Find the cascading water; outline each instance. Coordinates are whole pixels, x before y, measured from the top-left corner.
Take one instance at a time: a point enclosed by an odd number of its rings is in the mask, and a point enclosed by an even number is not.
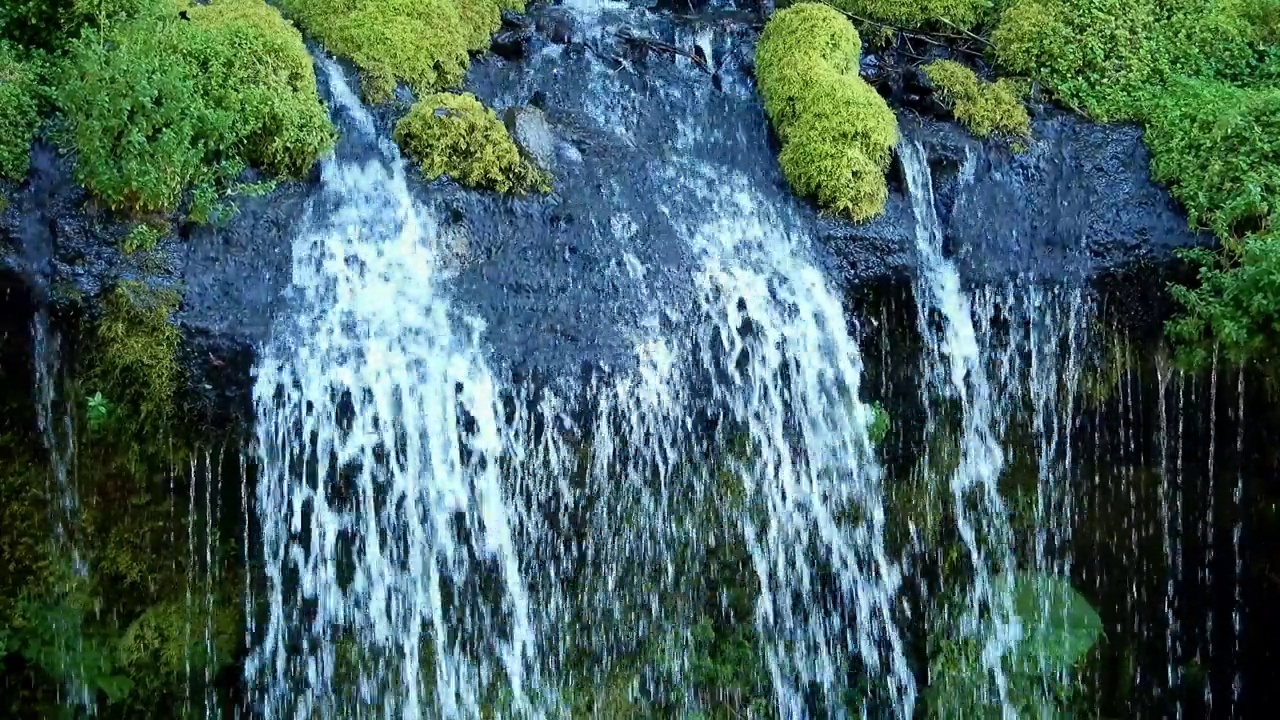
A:
[[[398,154],[384,144],[384,159],[362,165],[332,159],[323,168],[327,205],[314,209],[295,246],[295,283],[301,311],[262,358],[255,390],[260,474],[256,502],[267,582],[257,601],[267,607],[247,670],[267,716],[474,716],[500,702],[513,714],[544,715],[563,708],[569,676],[563,659],[583,650],[600,656],[597,683],[608,683],[615,664],[637,648],[659,646],[672,669],[621,691],[627,702],[660,700],[693,710],[700,698],[682,689],[690,629],[679,599],[697,591],[695,570],[718,542],[745,543],[760,588],[753,613],[779,711],[785,718],[806,716],[816,686],[831,715],[845,714],[844,677],[855,654],[871,679],[884,677],[896,715],[910,716],[916,692],[893,617],[900,572],[884,550],[879,474],[866,429],[870,410],[859,400],[860,361],[836,294],[741,179],[726,183],[706,169],[687,185],[703,195],[717,221],[683,230],[701,260],[693,335],[637,339],[638,371],[591,387],[594,409],[581,426],[549,389],[536,404],[518,400],[508,423],[500,397],[522,397],[518,388],[503,392],[481,358],[479,323],[452,311],[440,291],[433,222],[410,198]],[[720,463],[737,479],[730,485],[688,462],[699,446],[694,397],[704,397],[713,425],[736,429],[750,458]],[[374,125],[331,64],[328,78],[340,105],[367,133]],[[583,474],[574,428],[590,435]],[[729,502],[719,521],[702,522],[710,507]],[[491,697],[495,681],[506,686],[506,699]]]
[[[446,717],[479,715],[478,691],[496,671],[505,673],[517,702],[523,702],[533,647],[526,587],[512,542],[511,524],[500,481],[502,442],[494,385],[477,347],[474,322],[465,334],[455,333],[449,305],[438,292],[436,239],[432,222],[408,195],[403,163],[393,145],[382,143],[386,157],[362,165],[330,159],[323,169],[324,206],[314,207],[295,245],[294,283],[302,306],[289,332],[265,350],[255,388],[260,476],[256,504],[261,530],[269,612],[246,674],[262,691],[261,705],[267,717],[421,717],[433,705]],[[373,120],[355,98],[335,64],[325,66],[338,103],[364,133],[373,133]],[[500,577],[496,606],[466,607],[479,599],[466,588],[484,570]]]
[[[73,416],[68,408],[59,400],[58,383],[61,370],[59,334],[51,327],[48,311],[42,308],[35,314],[32,325],[32,340],[37,422],[43,442],[48,454],[51,477],[49,493],[55,552],[66,563],[69,574],[59,579],[68,586],[57,590],[71,594],[74,585],[82,584],[88,576],[88,567],[76,540],[76,528],[80,518],[79,492],[75,482],[74,462],[76,449]],[[68,667],[64,668],[67,698],[72,705],[92,714],[94,709],[92,691],[85,682],[80,649],[83,641],[79,621],[66,614],[64,619],[71,624],[58,627],[58,642],[65,645],[62,656],[71,659]]]
[[[916,246],[920,259],[920,275],[915,285],[921,333],[924,337],[923,405],[930,410],[929,424],[934,422],[932,408],[945,399],[957,400],[962,421],[958,463],[950,479],[955,521],[969,555],[972,581],[964,632],[982,637],[982,662],[993,676],[1001,705],[1010,709],[1003,658],[1017,640],[1010,589],[998,587],[998,578],[1013,571],[1008,515],[998,485],[1005,458],[996,433],[996,396],[989,382],[969,303],[954,265],[943,256],[942,235],[935,208],[932,180],[923,146],[918,139],[907,137],[898,146],[916,221]],[[935,328],[940,318],[941,334]]]

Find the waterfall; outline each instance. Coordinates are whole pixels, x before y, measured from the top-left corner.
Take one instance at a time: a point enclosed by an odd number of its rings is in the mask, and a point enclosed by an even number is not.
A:
[[[261,529],[269,611],[260,645],[246,668],[249,679],[267,690],[261,702],[267,717],[418,717],[433,703],[430,686],[445,717],[478,715],[480,699],[474,691],[496,671],[504,672],[517,699],[523,697],[532,647],[527,590],[512,541],[512,524],[500,482],[502,439],[494,381],[478,349],[479,322],[462,317],[464,332],[457,332],[448,302],[438,293],[436,226],[408,194],[403,161],[390,143],[383,143],[390,160],[355,164],[332,158],[323,165],[324,203],[312,208],[295,244],[294,283],[300,306],[289,332],[267,347],[258,368],[255,395],[260,476],[256,504]],[[476,617],[467,628],[447,622],[466,600],[459,589],[484,568],[500,576],[500,617]],[[374,121],[354,97],[336,64],[325,64],[339,106],[369,133]],[[341,698],[338,672],[354,672],[352,695]],[[470,654],[468,631],[482,635]]]
[[[759,590],[748,622],[755,624],[780,715],[805,717],[815,686],[832,716],[845,715],[845,676],[855,655],[901,717],[910,717],[916,693],[894,617],[901,572],[885,550],[879,470],[867,431],[871,411],[860,399],[861,361],[837,294],[742,179],[699,177],[712,221],[682,230],[702,263],[692,279],[698,300],[690,335],[638,334],[636,371],[594,381],[585,419],[550,387],[535,398],[501,380],[485,365],[482,322],[451,309],[438,273],[439,240],[432,217],[411,198],[395,148],[380,141],[384,157],[362,165],[334,157],[323,166],[324,202],[312,208],[294,247],[297,314],[265,350],[256,379],[258,486],[255,499],[266,585],[251,599],[253,653],[245,670],[267,717],[474,716],[498,703],[514,715],[544,716],[566,708],[567,656],[587,651],[600,658],[592,682],[608,684],[629,654],[655,653],[669,666],[619,690],[619,703],[659,702],[693,711],[702,700],[688,689],[690,622],[681,609],[699,589],[697,572],[722,543],[745,545]],[[340,108],[367,134],[374,126],[334,64],[325,67]],[[720,476],[705,459],[704,423],[740,438],[745,456],[719,455]]]
[[[916,247],[920,258],[920,272],[915,284],[921,330],[925,345],[923,374],[927,381],[921,388],[923,406],[930,409],[930,425],[935,422],[931,409],[948,398],[957,401],[962,419],[959,462],[949,480],[956,523],[969,555],[972,583],[964,632],[974,636],[983,635],[982,662],[994,678],[1001,705],[1008,710],[1009,702],[1003,659],[1017,639],[1012,616],[1012,597],[1008,589],[995,586],[998,577],[1013,571],[1011,534],[1006,510],[998,485],[1005,458],[996,433],[996,393],[988,379],[973,321],[969,298],[964,294],[956,267],[943,255],[942,234],[935,208],[932,180],[923,146],[918,139],[907,137],[898,147],[915,216]]]
[[[76,539],[76,530],[80,515],[79,493],[75,480],[75,438],[73,414],[58,393],[58,380],[62,371],[60,355],[60,337],[51,324],[47,308],[39,308],[35,314],[32,323],[32,349],[37,423],[43,443],[48,454],[51,481],[48,493],[54,537],[54,548],[60,559],[68,563],[68,574],[59,578],[68,585],[57,590],[70,594],[88,578],[88,568]],[[61,627],[58,642],[75,650],[63,651],[62,656],[71,659],[72,667],[65,668],[64,679],[68,702],[92,715],[95,707],[91,690],[84,680],[81,647],[83,640],[79,620],[74,620],[71,627]]]

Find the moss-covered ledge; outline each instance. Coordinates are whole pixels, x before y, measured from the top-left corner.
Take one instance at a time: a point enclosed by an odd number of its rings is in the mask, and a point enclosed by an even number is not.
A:
[[[524,10],[524,0],[420,0],[412,3],[399,0],[281,0],[280,4],[291,18],[335,54],[351,59],[361,71],[364,95],[371,103],[389,100],[398,82],[403,81],[417,94],[425,94],[457,86],[462,82],[469,63],[469,53],[487,49],[492,35],[500,26],[501,9]]]
[[[432,180],[446,175],[462,185],[505,192],[523,193],[531,191],[550,191],[550,177],[525,158],[494,111],[486,107],[472,94],[437,93],[426,97],[416,103],[395,128],[395,138],[408,155],[418,163],[425,177]]]
[[[824,210],[860,221],[881,214],[888,195],[884,175],[898,134],[896,118],[885,102],[858,74],[861,42],[857,31],[843,15],[825,4],[801,3],[775,13],[764,29],[756,49],[756,76],[766,111],[783,145],[778,160],[788,181],[799,194],[814,198]]]

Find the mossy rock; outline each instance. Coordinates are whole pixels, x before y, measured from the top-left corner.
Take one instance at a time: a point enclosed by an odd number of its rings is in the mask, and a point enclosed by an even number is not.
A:
[[[36,97],[36,74],[26,65],[20,61],[15,50],[0,40],[0,179],[21,180],[26,176],[29,165],[31,143],[40,121],[39,108]]]
[[[238,173],[251,166],[279,178],[303,176],[332,146],[335,134],[317,91],[313,65],[299,32],[262,0],[212,0],[205,4],[180,0],[145,0],[141,9],[102,30],[89,29],[71,48],[55,96],[65,121],[64,143],[76,152],[78,180],[111,209],[136,214],[171,212],[190,194],[194,218],[206,217],[217,195],[230,189]]]
[[[898,137],[896,117],[876,91],[858,75],[861,44],[857,31],[843,15],[826,5],[802,3],[777,12],[765,27],[756,50],[756,74],[765,109],[783,145],[778,159],[784,174],[798,194],[816,199],[822,209],[860,221],[882,213],[888,195],[884,175]]]
[[[428,96],[417,102],[395,128],[395,140],[420,166],[425,177],[433,180],[445,175],[463,185],[506,192],[548,191],[550,187],[547,175],[524,158],[497,115],[471,94],[440,93]]]
[[[362,72],[365,98],[372,102],[389,100],[398,81],[405,81],[416,93],[425,94],[456,86],[462,82],[469,62],[469,53],[488,49],[491,35],[500,27],[500,9],[523,10],[523,0],[281,0],[281,6],[304,30],[324,44],[332,53],[352,59]]]
[[[1020,98],[1021,92],[1016,82],[1003,78],[993,82],[981,81],[972,70],[954,61],[942,60],[927,64],[923,70],[943,101],[950,105],[955,118],[964,125],[977,137],[986,138],[994,133],[1023,137],[1030,136],[1030,118]]]
[[[856,17],[903,27],[937,26],[964,29],[974,26],[993,5],[989,0],[833,0],[829,3],[841,11]]]

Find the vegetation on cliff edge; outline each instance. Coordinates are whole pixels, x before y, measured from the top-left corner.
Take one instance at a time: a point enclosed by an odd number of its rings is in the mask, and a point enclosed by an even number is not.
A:
[[[884,174],[898,138],[896,118],[885,102],[858,74],[861,45],[858,33],[846,18],[826,5],[803,3],[779,11],[772,17],[762,33],[756,51],[756,76],[768,115],[783,145],[778,159],[785,176],[799,194],[815,198],[822,209],[863,221],[882,212],[887,196]]]
[[[428,96],[417,102],[395,128],[395,138],[408,155],[418,162],[424,175],[430,179],[447,176],[463,185],[506,192],[546,191],[550,189],[548,177],[524,157],[495,113],[470,94],[439,93]]]
[[[1232,361],[1269,360],[1280,347],[1280,329],[1273,320],[1280,305],[1280,282],[1267,275],[1276,227],[1280,227],[1280,35],[1280,1],[1267,0],[1014,0],[1005,8],[991,37],[994,57],[1005,70],[1038,78],[1060,100],[1101,120],[1130,120],[1144,124],[1154,178],[1165,183],[1187,210],[1192,226],[1213,230],[1224,248],[1220,254],[1192,253],[1187,257],[1202,267],[1199,286],[1174,289],[1183,311],[1169,326],[1170,334],[1180,345],[1182,359],[1192,365],[1207,363],[1217,345]]]

